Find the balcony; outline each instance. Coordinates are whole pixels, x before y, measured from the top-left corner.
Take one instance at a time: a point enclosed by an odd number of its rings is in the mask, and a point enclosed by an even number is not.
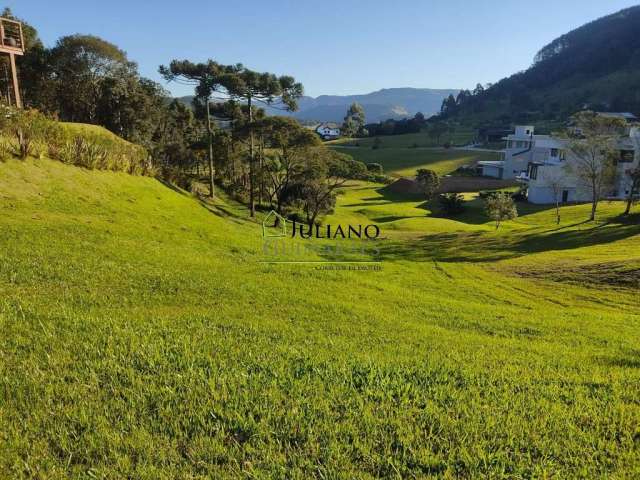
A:
[[[22,26],[20,22],[4,18],[0,18],[0,52],[18,55],[24,55],[24,40]]]

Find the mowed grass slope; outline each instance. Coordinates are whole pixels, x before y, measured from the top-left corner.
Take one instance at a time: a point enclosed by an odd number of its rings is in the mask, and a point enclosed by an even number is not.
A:
[[[222,200],[208,206],[153,179],[106,172],[91,172],[46,160],[0,163],[0,476],[11,478],[320,478],[539,477],[578,478],[612,476],[634,478],[640,474],[640,302],[637,289],[626,284],[587,285],[572,280],[583,274],[568,267],[638,261],[639,223],[616,221],[620,205],[604,205],[602,223],[582,226],[587,207],[563,208],[564,223],[556,228],[551,211],[534,209],[496,233],[474,208],[459,221],[436,218],[417,199],[388,197],[378,185],[358,184],[346,188],[331,222],[378,222],[386,239],[380,242],[382,272],[322,271],[311,266],[264,265],[260,224],[248,221],[241,207]],[[559,264],[562,259],[570,278],[521,274]]]
[[[440,139],[435,138],[429,135],[428,131],[422,131],[418,133],[414,133],[398,135],[377,136],[384,146],[395,148],[403,148],[416,147],[420,148],[429,147],[439,147],[448,142],[453,145],[460,146],[469,144],[473,140],[477,133],[477,131],[471,128],[457,127],[455,131],[443,134]],[[341,138],[328,143],[338,145],[358,145],[364,147],[373,147],[376,137],[367,137],[365,138]]]
[[[431,169],[440,175],[448,174],[465,165],[470,166],[482,160],[498,160],[498,153],[477,151],[479,152],[448,149],[438,149],[404,148],[387,147],[376,149],[361,147],[345,147],[338,145],[330,145],[337,151],[350,155],[355,159],[367,163],[380,163],[383,167],[385,174],[395,177],[414,177],[418,169],[423,168]]]

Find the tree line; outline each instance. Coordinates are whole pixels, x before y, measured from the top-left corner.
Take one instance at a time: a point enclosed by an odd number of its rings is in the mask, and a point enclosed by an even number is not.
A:
[[[303,93],[303,86],[291,76],[254,71],[241,64],[224,65],[213,60],[197,63],[186,60],[174,60],[158,70],[167,81],[191,85],[196,93],[191,106],[172,98],[162,85],[140,75],[136,64],[118,46],[92,35],[71,35],[60,38],[53,47],[46,47],[39,38],[37,30],[23,19],[26,53],[18,66],[25,105],[62,121],[101,125],[125,139],[146,147],[157,169],[168,179],[186,188],[197,189],[201,183],[207,183],[209,196],[216,195],[216,185],[222,186],[238,199],[247,203],[252,217],[258,208],[272,208],[284,215],[294,215],[310,223],[318,222],[319,217],[333,208],[337,190],[348,178],[366,178],[368,174],[365,165],[323,146],[315,133],[289,117],[267,116],[263,107],[267,105],[291,111],[297,109],[297,102]],[[363,120],[356,109],[344,121],[357,131]],[[10,10],[5,9],[3,16],[15,18]]]

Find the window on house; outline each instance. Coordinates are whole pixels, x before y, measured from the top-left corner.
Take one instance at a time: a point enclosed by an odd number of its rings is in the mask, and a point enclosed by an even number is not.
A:
[[[635,156],[635,151],[633,150],[621,150],[620,152],[619,163],[633,163]]]
[[[564,150],[559,150],[558,154],[560,161],[565,161],[566,159],[566,151]]]
[[[528,175],[530,179],[535,180],[537,179],[538,167],[537,165],[529,165],[529,170]]]
[[[559,151],[558,149],[554,148],[552,148],[551,151],[551,157],[555,157],[554,158],[558,157]]]

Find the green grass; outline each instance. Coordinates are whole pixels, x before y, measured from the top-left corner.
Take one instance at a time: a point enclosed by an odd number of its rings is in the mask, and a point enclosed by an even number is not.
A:
[[[420,148],[429,147],[441,147],[445,142],[449,142],[453,145],[459,146],[466,145],[472,141],[476,135],[477,131],[469,128],[459,127],[454,132],[447,134],[443,134],[439,142],[434,138],[430,137],[426,131],[417,133],[398,135],[382,136],[378,137],[384,146],[391,148],[411,148],[416,146]],[[343,138],[329,142],[329,144],[338,145],[359,145],[366,148],[370,148],[375,143],[375,137],[357,139]]]
[[[640,270],[640,218],[619,221],[620,203],[603,204],[598,224],[585,224],[588,206],[565,207],[560,227],[550,209],[521,206],[521,217],[496,231],[483,216],[477,199],[457,221],[435,217],[417,198],[390,195],[378,185],[357,183],[345,188],[330,222],[377,222],[384,238],[378,242],[382,271],[324,271],[312,265],[264,265],[260,224],[248,221],[243,207],[223,199],[208,206],[153,179],[109,172],[88,171],[46,160],[0,163],[0,477],[11,478],[552,478],[638,478],[640,472],[640,301],[637,288],[625,280]],[[607,271],[607,282],[584,282],[593,272]],[[323,260],[324,254],[307,253],[307,260]]]
[[[367,163],[381,163],[386,174],[397,177],[413,177],[419,168],[430,168],[442,175],[450,173],[464,165],[471,165],[482,160],[497,160],[497,153],[475,152],[439,149],[425,149],[391,148],[384,147],[379,149],[373,149],[361,147],[353,147],[331,146],[336,150],[350,155],[355,159]]]

